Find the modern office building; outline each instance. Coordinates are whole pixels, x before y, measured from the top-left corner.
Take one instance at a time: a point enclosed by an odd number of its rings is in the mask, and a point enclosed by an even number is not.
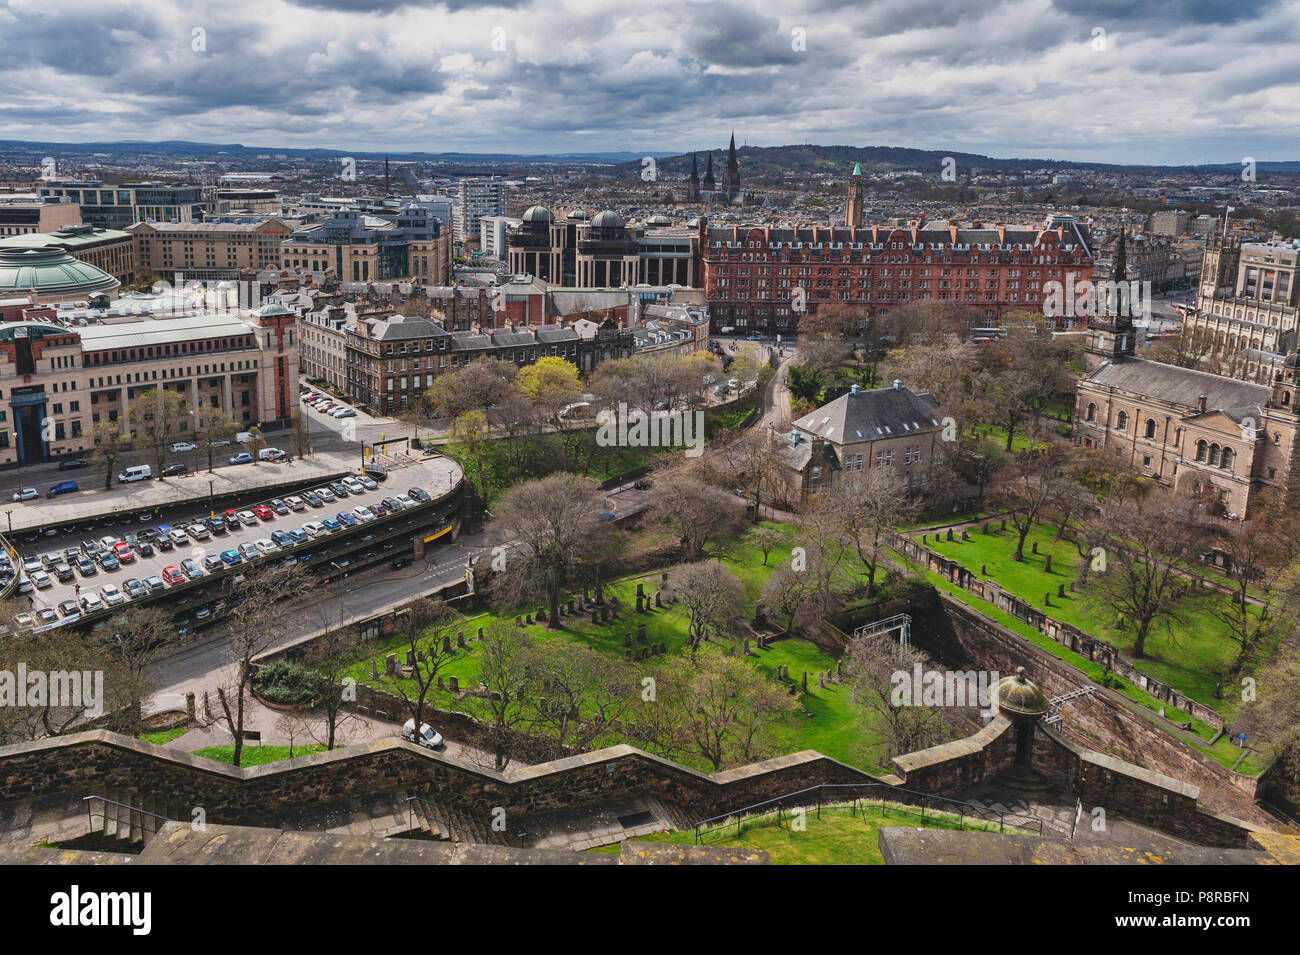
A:
[[[452,268],[451,239],[439,221],[426,210],[408,204],[392,214],[377,214],[351,210],[337,212],[320,222],[295,231],[284,241],[281,251],[281,263],[284,267],[319,272],[332,272],[340,282],[374,282],[406,280],[423,284],[445,285],[450,283]]]
[[[80,208],[72,199],[65,197],[42,197],[34,193],[0,194],[0,238],[21,235],[51,232],[66,227],[82,224]]]
[[[104,228],[124,229],[134,223],[148,221],[186,223],[202,220],[216,201],[215,190],[205,190],[202,186],[162,183],[137,183],[107,184],[98,180],[50,180],[38,190],[42,197],[69,198],[80,206],[82,222]]]

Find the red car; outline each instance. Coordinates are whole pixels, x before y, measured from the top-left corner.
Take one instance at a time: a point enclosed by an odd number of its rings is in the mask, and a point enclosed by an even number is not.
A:
[[[162,576],[169,585],[178,585],[185,582],[186,578],[181,572],[178,567],[171,565],[163,569]]]
[[[119,562],[124,564],[133,562],[136,557],[130,546],[122,541],[113,546],[112,550],[114,555],[118,558]]]
[[[274,517],[274,513],[271,508],[265,505],[257,505],[252,508],[253,513],[261,520],[266,521],[271,521]]]
[[[237,520],[237,510],[233,509],[226,509],[223,513],[223,517],[228,520],[233,519]]]

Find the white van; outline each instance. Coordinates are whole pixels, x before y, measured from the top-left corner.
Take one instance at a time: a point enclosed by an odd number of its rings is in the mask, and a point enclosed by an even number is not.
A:
[[[418,745],[433,749],[441,748],[444,742],[442,736],[434,730],[426,723],[422,723],[418,739],[414,731],[415,724],[413,719],[408,719],[403,727],[402,735],[403,739],[414,742]]]
[[[119,473],[117,477],[119,483],[129,483],[144,480],[148,480],[152,478],[152,470],[150,465],[141,465],[128,467]]]
[[[258,451],[258,461],[279,461],[285,457],[285,452],[277,448],[267,447]]]

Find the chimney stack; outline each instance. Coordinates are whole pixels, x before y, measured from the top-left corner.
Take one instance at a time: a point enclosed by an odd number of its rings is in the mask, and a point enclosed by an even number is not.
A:
[[[1208,396],[1201,394],[1198,399],[1198,412],[1203,413],[1207,410]]]
[[[902,390],[903,384],[902,379],[894,379],[893,384],[894,390]]]

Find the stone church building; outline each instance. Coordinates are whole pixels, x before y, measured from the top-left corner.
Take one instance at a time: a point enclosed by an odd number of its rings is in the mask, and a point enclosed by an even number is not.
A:
[[[1273,368],[1272,382],[1264,383],[1136,358],[1133,316],[1116,302],[1103,302],[1089,322],[1085,356],[1085,376],[1077,385],[1074,440],[1078,446],[1108,448],[1123,455],[1135,472],[1195,496],[1222,512],[1245,520],[1257,495],[1267,488],[1283,488],[1289,480],[1296,457],[1300,430],[1300,353],[1293,345]],[[1125,267],[1122,235],[1116,254],[1116,275]]]

